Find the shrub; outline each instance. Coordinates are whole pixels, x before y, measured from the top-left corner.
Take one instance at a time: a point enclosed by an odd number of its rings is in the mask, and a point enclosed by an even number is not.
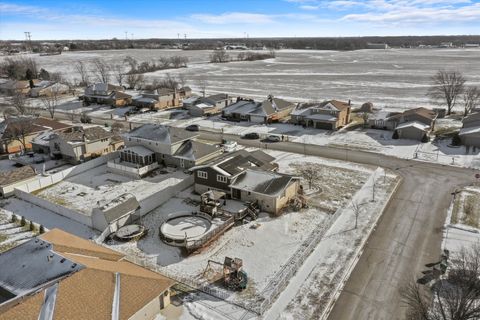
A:
[[[429,138],[427,134],[424,134],[421,140],[422,143],[425,143],[429,141]]]
[[[20,225],[23,226],[27,225],[26,224],[26,220],[24,216],[22,216],[20,221]]]
[[[458,133],[456,134],[452,137],[452,142],[450,143],[454,146],[460,146],[461,144],[461,140]]]
[[[395,130],[392,136],[392,139],[399,139],[398,131],[396,130]]]
[[[45,233],[45,229],[43,225],[40,225],[39,232],[41,234]]]
[[[17,222],[18,219],[16,215],[14,213],[11,218],[11,222],[13,223]]]

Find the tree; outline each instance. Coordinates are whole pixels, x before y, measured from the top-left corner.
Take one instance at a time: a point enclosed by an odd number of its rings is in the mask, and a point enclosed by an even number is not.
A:
[[[207,81],[204,77],[201,77],[198,81],[198,86],[203,97],[207,96],[206,95]]]
[[[364,112],[361,114],[363,121],[363,126],[365,129],[368,125],[368,122],[370,115],[368,112]]]
[[[456,103],[459,96],[463,93],[466,80],[461,73],[454,71],[444,71],[440,70],[432,78],[433,85],[428,91],[428,96],[436,103],[441,105],[446,104],[447,108],[447,114],[450,115]]]
[[[452,142],[450,143],[454,146],[459,146],[461,145],[461,141],[460,137],[458,133],[457,133],[452,137]]]
[[[355,224],[354,228],[357,229],[358,222],[358,218],[361,212],[361,204],[358,203],[354,201],[352,201],[351,205],[353,212],[355,216]]]
[[[124,69],[122,65],[118,64],[114,65],[112,65],[111,68],[112,71],[116,80],[121,87],[123,85],[123,81],[125,77]]]
[[[477,87],[472,86],[467,88],[464,92],[463,96],[464,112],[464,116],[466,116],[473,110],[478,106],[480,105],[480,89]]]
[[[300,164],[298,163],[294,163],[291,165],[295,170],[303,179],[307,181],[310,190],[314,186],[316,181],[320,180],[320,171],[319,171],[317,166],[313,163],[304,163]]]
[[[230,58],[227,52],[223,49],[218,49],[220,50],[215,50],[210,56],[210,62],[213,63],[222,63],[227,62],[231,59]]]
[[[23,150],[27,150],[27,144],[26,139],[29,134],[31,134],[33,127],[33,118],[31,117],[20,116],[15,118],[10,118],[10,120],[5,131],[8,137],[21,143]]]
[[[3,112],[4,119],[6,119],[12,116],[14,116],[18,114],[17,110],[15,108],[11,107],[8,107],[4,109]]]
[[[131,56],[127,56],[124,60],[124,63],[126,63],[130,66],[130,70],[129,73],[136,73],[138,64],[138,61],[132,57]]]
[[[97,80],[103,83],[108,83],[110,79],[110,66],[102,59],[97,58],[93,60],[93,63],[96,73]]]
[[[27,101],[25,95],[19,91],[16,91],[12,97],[11,99],[11,103],[12,105],[17,111],[20,115],[24,115],[28,113],[29,113],[29,109],[27,105]]]
[[[134,89],[141,85],[142,84],[144,80],[144,76],[141,74],[132,74],[128,73],[126,77],[126,82],[128,86],[129,89]]]
[[[46,95],[41,97],[41,100],[44,105],[46,109],[49,113],[52,119],[54,118],[54,115],[58,105],[59,95],[59,91],[57,86],[53,85],[50,91]]]
[[[120,122],[114,122],[111,126],[111,131],[114,133],[121,133],[125,128],[125,126]]]
[[[427,274],[422,279],[429,277],[431,285],[427,286],[419,285],[425,281],[411,282],[405,286],[401,292],[402,300],[407,307],[407,319],[438,320],[459,320],[480,319],[480,305],[478,302],[480,298],[480,247],[478,243],[471,247],[460,250],[460,252],[450,259],[447,255],[449,272],[445,274],[445,256],[443,256],[441,261],[431,264],[433,270],[428,270],[423,273]]]
[[[89,73],[85,64],[84,63],[84,62],[79,60],[79,61],[76,62],[74,66],[76,70],[80,77],[80,85],[83,86],[87,86],[89,82]]]
[[[392,136],[392,139],[399,139],[399,135],[397,130],[394,130],[394,132]]]

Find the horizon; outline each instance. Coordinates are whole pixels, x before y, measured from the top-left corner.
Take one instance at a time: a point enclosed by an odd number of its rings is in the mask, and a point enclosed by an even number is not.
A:
[[[431,36],[477,35],[480,28],[480,0],[368,0],[364,1],[346,0],[327,1],[321,0],[268,0],[260,2],[251,0],[222,3],[213,0],[200,2],[187,0],[172,3],[165,1],[154,2],[146,1],[129,2],[125,1],[84,1],[80,4],[63,1],[43,1],[40,5],[35,0],[0,2],[0,40],[7,41],[25,40],[25,32],[31,32],[33,41],[50,40],[109,40],[115,38],[120,40],[161,39],[177,40],[194,39],[239,39],[286,38],[334,38],[367,37]]]

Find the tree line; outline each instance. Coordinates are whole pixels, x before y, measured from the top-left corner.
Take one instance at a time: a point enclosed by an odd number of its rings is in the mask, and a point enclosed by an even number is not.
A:
[[[275,51],[271,50],[267,52],[253,52],[249,51],[245,52],[241,52],[237,54],[236,58],[231,57],[231,55],[227,53],[227,51],[223,49],[216,49],[209,57],[211,63],[224,63],[234,61],[250,61],[263,60],[273,58],[275,58]]]

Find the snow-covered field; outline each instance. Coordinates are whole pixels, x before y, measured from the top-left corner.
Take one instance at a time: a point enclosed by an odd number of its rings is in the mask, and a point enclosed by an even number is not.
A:
[[[37,196],[87,215],[91,215],[92,209],[104,205],[120,195],[127,193],[132,193],[140,201],[167,187],[178,183],[188,176],[180,171],[176,171],[165,174],[159,174],[155,176],[142,179],[134,179],[121,175],[108,172],[106,164],[94,168],[79,175],[64,180],[47,188],[43,189],[36,193]]]
[[[121,64],[126,56],[132,56],[141,62],[173,55],[187,56],[190,61],[187,68],[165,70],[145,74],[146,80],[150,81],[163,77],[168,73],[174,76],[182,74],[192,89],[199,89],[201,80],[206,80],[206,94],[227,92],[233,95],[243,95],[258,98],[264,98],[269,94],[298,101],[334,99],[345,100],[351,99],[356,106],[371,100],[375,105],[402,109],[431,105],[425,94],[430,83],[430,77],[437,71],[446,67],[462,72],[472,85],[480,85],[480,66],[477,62],[480,57],[480,49],[400,49],[378,50],[335,51],[299,50],[280,50],[276,52],[276,58],[262,61],[215,64],[208,63],[210,51],[152,50],[129,49],[123,50],[76,52],[65,52],[58,56],[43,56],[33,55],[39,67],[54,72],[61,72],[65,78],[79,78],[74,69],[75,62],[81,60],[89,65],[95,58],[104,58],[110,63]]]

